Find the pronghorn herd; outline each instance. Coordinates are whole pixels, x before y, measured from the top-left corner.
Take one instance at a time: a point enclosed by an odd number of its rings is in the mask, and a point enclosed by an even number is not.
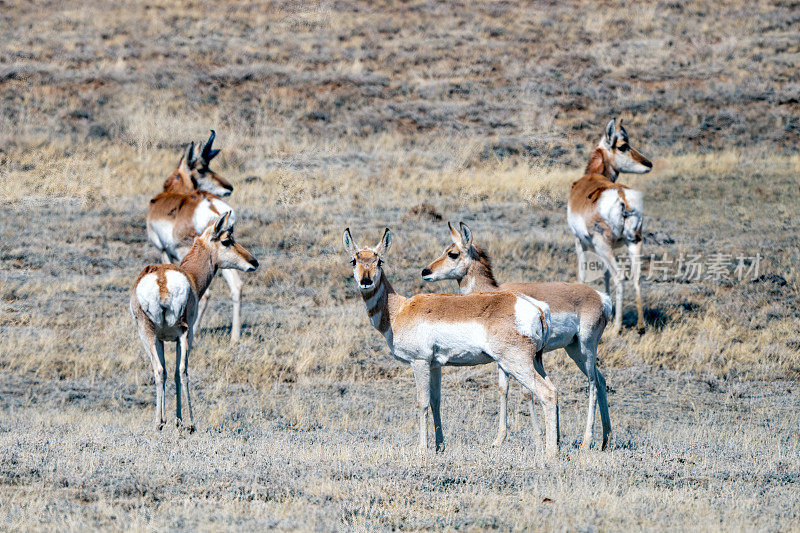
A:
[[[559,436],[558,390],[545,372],[542,353],[563,348],[589,381],[589,401],[582,449],[592,446],[595,413],[599,406],[603,431],[602,448],[607,448],[612,434],[605,379],[597,367],[597,346],[614,309],[614,333],[622,327],[622,275],[612,252],[623,241],[630,253],[640,332],[644,327],[641,291],[639,282],[643,216],[642,193],[615,182],[620,172],[647,173],[653,164],[630,146],[627,131],[611,119],[592,155],[584,176],[572,185],[568,205],[567,222],[575,236],[579,283],[549,282],[497,284],[488,255],[473,240],[471,229],[462,222],[458,229],[448,223],[452,243],[420,273],[425,281],[456,280],[460,294],[418,294],[409,298],[396,293],[389,281],[384,265],[393,237],[388,227],[376,247],[358,247],[348,228],[342,235],[344,247],[350,257],[353,275],[364,302],[370,324],[384,336],[392,356],[411,365],[417,390],[416,404],[419,420],[419,451],[427,448],[427,411],[430,406],[433,419],[436,451],[445,448],[440,412],[442,367],[497,363],[501,400],[498,432],[494,444],[501,445],[506,437],[507,394],[511,375],[531,392],[531,419],[539,441],[544,433],[544,451],[549,457],[558,454]],[[219,150],[213,149],[214,130],[202,149],[190,143],[173,173],[164,182],[163,191],[151,200],[147,216],[147,235],[162,255],[164,264],[147,266],[137,278],[129,304],[155,375],[157,426],[160,430],[166,422],[164,399],[166,376],[164,341],[176,341],[176,425],[194,431],[188,383],[188,356],[207,302],[209,285],[218,269],[229,285],[233,302],[232,343],[240,337],[241,280],[237,271],[255,271],[259,262],[232,238],[237,215],[222,198],[231,194],[233,187],[208,166]],[[585,286],[585,252],[594,251],[605,264],[605,294]],[[533,397],[542,403],[546,431],[540,430]],[[189,423],[182,423],[182,395],[186,397]],[[615,305],[609,296],[611,279],[615,286]]]

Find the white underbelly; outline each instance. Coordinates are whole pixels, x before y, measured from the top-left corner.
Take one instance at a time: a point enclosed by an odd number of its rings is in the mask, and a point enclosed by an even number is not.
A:
[[[488,355],[488,341],[486,329],[483,325],[474,322],[460,323],[429,323],[423,322],[416,325],[413,329],[403,336],[395,336],[393,353],[400,359],[408,361],[422,359],[443,366],[469,366],[489,363],[494,360]]]

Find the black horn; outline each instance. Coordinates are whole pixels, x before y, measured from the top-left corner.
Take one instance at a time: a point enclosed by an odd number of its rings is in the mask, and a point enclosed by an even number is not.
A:
[[[213,142],[215,138],[215,131],[212,129],[209,137],[202,150],[201,156],[205,164],[207,164],[219,153],[219,149],[212,149]]]

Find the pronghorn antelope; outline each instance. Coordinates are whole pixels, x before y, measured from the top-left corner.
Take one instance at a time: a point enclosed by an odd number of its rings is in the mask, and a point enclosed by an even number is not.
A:
[[[629,145],[628,135],[621,122],[619,130],[615,130],[615,119],[607,124],[605,131],[592,155],[583,177],[572,184],[568,205],[568,223],[575,237],[578,260],[578,278],[580,282],[585,282],[585,252],[590,249],[600,256],[605,264],[605,288],[608,295],[610,279],[614,281],[616,297],[614,327],[615,334],[620,333],[622,321],[623,278],[613,254],[614,247],[624,242],[628,250],[631,263],[631,276],[634,283],[638,315],[637,328],[640,333],[644,331],[643,309],[640,284],[643,207],[642,193],[615,182],[621,172],[642,174],[652,170],[652,163]]]
[[[453,279],[457,281],[461,294],[501,291],[521,293],[548,304],[551,312],[550,333],[542,351],[549,351],[563,348],[578,367],[589,379],[589,406],[582,448],[589,448],[593,437],[594,417],[599,398],[599,405],[603,429],[603,450],[607,446],[611,435],[610,416],[608,410],[605,379],[596,367],[598,342],[611,315],[611,299],[583,284],[557,282],[535,283],[505,283],[498,285],[494,277],[489,257],[473,243],[470,228],[462,222],[458,231],[448,222],[452,243],[446,247],[443,253],[422,271],[423,280],[430,281]],[[500,421],[495,445],[501,444],[506,438],[506,417],[509,376],[502,366],[499,370],[499,385],[501,393]],[[541,434],[532,397],[531,400],[531,417],[535,430]]]
[[[496,362],[539,398],[544,407],[546,434],[545,452],[551,457],[557,454],[559,441],[557,390],[545,373],[541,355],[549,333],[550,312],[547,305],[522,294],[503,292],[466,295],[422,294],[407,298],[395,292],[383,271],[383,259],[391,244],[391,234],[387,227],[378,246],[371,249],[357,246],[347,228],[343,235],[344,247],[352,258],[353,274],[365,303],[370,323],[384,335],[392,355],[397,359],[411,364],[417,389],[417,405],[420,430],[417,450],[424,451],[427,446],[427,409],[430,404],[434,423],[436,450],[444,448],[440,414],[441,366],[469,366]]]
[[[211,220],[227,212],[231,213],[230,223],[234,225],[236,218],[233,209],[218,197],[230,195],[233,188],[227,181],[209,168],[210,162],[220,151],[211,148],[216,134],[212,129],[209,139],[199,153],[195,153],[194,142],[188,146],[176,169],[164,183],[164,191],[151,199],[146,219],[148,239],[161,251],[163,263],[180,262],[191,247],[194,238],[199,235]],[[241,299],[242,281],[237,271],[223,268],[221,272],[229,287],[233,306],[231,341],[238,342],[241,330]],[[207,306],[210,291],[206,291],[195,324],[195,334],[199,329],[201,320]]]
[[[218,268],[223,268],[252,271],[258,267],[258,262],[248,251],[234,241],[229,212],[213,222],[195,239],[191,249],[185,255],[180,265],[167,264],[147,266],[136,280],[130,301],[130,310],[137,324],[140,337],[153,368],[156,386],[157,429],[162,429],[166,421],[166,412],[164,402],[166,371],[164,351],[164,341],[176,341],[176,365],[174,377],[176,388],[176,414],[178,427],[182,426],[181,393],[185,394],[189,419],[188,430],[193,433],[194,427],[188,381],[188,358],[193,340],[193,326],[198,314],[198,303],[211,282]]]

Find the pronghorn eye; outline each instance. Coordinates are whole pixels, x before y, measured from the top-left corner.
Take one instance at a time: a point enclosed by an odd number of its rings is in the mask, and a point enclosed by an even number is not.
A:
[[[233,240],[231,239],[226,239],[221,242],[221,244],[224,246],[228,247],[232,245],[233,244]]]
[[[618,149],[623,152],[624,152],[630,149],[628,144],[624,144],[620,146],[619,145]]]
[[[449,252],[448,255],[451,259],[456,259],[459,257],[459,253],[457,252]]]

